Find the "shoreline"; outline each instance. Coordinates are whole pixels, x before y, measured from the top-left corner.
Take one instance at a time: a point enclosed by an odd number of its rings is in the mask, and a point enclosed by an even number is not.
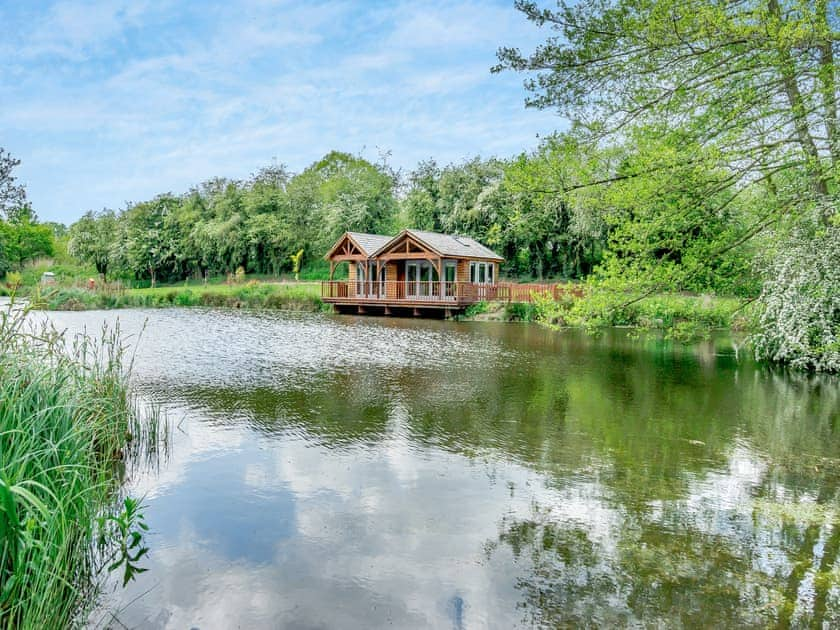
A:
[[[738,314],[742,300],[731,297],[662,294],[648,298],[623,311],[607,312],[592,311],[585,298],[580,301],[563,305],[558,303],[480,302],[468,307],[453,319],[457,321],[488,321],[508,323],[530,323],[554,329],[584,329],[590,331],[616,327],[647,331],[662,330],[672,339],[686,342],[707,336],[714,331],[744,332],[749,330],[749,318]],[[49,288],[36,287],[33,291],[25,291],[20,297],[32,301],[32,308],[48,311],[78,311],[141,308],[199,307],[307,312],[333,312],[331,305],[323,302],[320,295],[320,283],[311,282],[289,283],[250,282],[243,284],[212,284],[200,286],[172,286],[114,291],[93,291],[86,289],[61,287]]]

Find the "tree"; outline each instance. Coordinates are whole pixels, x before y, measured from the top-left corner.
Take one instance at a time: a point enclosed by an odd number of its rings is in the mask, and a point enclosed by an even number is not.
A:
[[[615,145],[638,140],[640,130],[673,136],[672,150],[609,172],[579,186],[608,185],[633,179],[652,180],[659,173],[694,167],[714,169],[719,176],[705,188],[719,194],[710,214],[726,208],[735,199],[759,192],[764,198],[765,211],[732,237],[732,243],[744,242],[784,220],[801,218],[815,201],[830,199],[836,203],[822,203],[825,225],[836,211],[837,176],[840,159],[835,51],[840,35],[834,28],[838,19],[825,0],[813,2],[762,0],[686,3],[679,0],[593,0],[578,3],[562,2],[557,10],[542,9],[534,2],[518,0],[516,5],[534,23],[549,27],[556,33],[527,57],[515,48],[501,48],[495,72],[508,68],[533,74],[525,83],[532,95],[527,102],[531,107],[554,107],[574,121],[576,134],[592,143],[606,142]],[[780,181],[800,182],[796,188],[779,186]]]
[[[345,230],[387,234],[394,231],[398,207],[394,195],[398,177],[383,164],[375,165],[364,159],[334,150],[292,179],[287,187],[291,198],[291,214],[297,218],[295,222],[306,227],[313,247],[306,247],[306,252],[324,252]]]
[[[15,168],[20,164],[20,160],[15,159],[0,146],[0,220],[10,212],[15,209],[20,208],[26,205],[26,200],[25,189],[22,185],[17,183],[16,177],[12,173]]]
[[[419,162],[415,170],[408,174],[408,191],[402,203],[403,212],[409,228],[432,231],[443,231],[443,210],[439,203],[440,192],[439,190],[441,170],[433,159]]]
[[[174,265],[177,242],[170,218],[179,206],[179,200],[170,194],[163,194],[150,201],[137,204],[126,210],[123,215],[125,234],[125,255],[129,266],[138,277],[149,277],[153,288],[161,272],[171,270]]]
[[[106,209],[97,214],[89,211],[69,229],[70,239],[68,245],[68,250],[71,255],[81,261],[93,265],[102,277],[103,282],[107,282],[108,271],[114,267],[119,254],[119,242],[116,237],[118,233],[117,218],[114,211]]]
[[[828,0],[742,0],[731,2],[685,2],[681,0],[590,0],[583,2],[560,2],[558,10],[540,9],[534,1],[517,0],[516,5],[535,24],[548,26],[556,33],[528,57],[511,48],[500,49],[498,71],[508,68],[536,74],[525,83],[533,94],[527,104],[540,108],[554,107],[574,120],[594,138],[616,137],[632,126],[656,124],[683,131],[691,146],[716,149],[719,162],[728,165],[732,181],[747,186],[770,180],[779,172],[799,168],[808,174],[809,198],[833,193],[840,153],[835,52],[840,33],[834,29],[838,15],[830,12]],[[688,150],[680,158],[687,164],[695,156]],[[646,168],[621,177],[641,176],[652,169]]]
[[[8,225],[0,219],[0,276],[5,276],[12,268],[12,263],[10,259],[10,242],[10,237]]]
[[[524,154],[510,161],[476,158],[441,168],[433,161],[423,162],[408,176],[408,190],[402,202],[404,216],[410,227],[469,235],[502,253],[506,259],[505,271],[518,275],[578,277],[590,271],[599,250],[594,244],[602,238],[600,233],[589,230],[590,224],[576,216],[576,209],[554,192],[543,192],[548,188],[557,186],[560,171],[569,176],[571,150],[558,151],[566,140],[559,137],[548,138],[532,155]]]
[[[755,348],[758,358],[778,362],[785,362],[800,368],[840,373],[840,229],[823,227],[815,217],[810,222],[797,226],[789,237],[785,239],[779,253],[773,258],[762,296],[765,307],[760,316],[760,330],[755,339]]]
[[[37,217],[27,204],[11,211],[9,215],[9,221],[0,221],[0,229],[4,261],[7,269],[19,269],[28,261],[43,256],[51,256],[54,252],[54,240],[51,228],[37,223]]]
[[[509,200],[503,205],[510,209],[502,223],[502,247],[515,272],[541,277],[545,274],[562,276],[568,278],[581,278],[591,273],[593,266],[600,260],[607,232],[603,216],[592,211],[592,204],[583,202],[571,196],[559,195],[556,191],[591,177],[590,154],[575,138],[567,134],[556,134],[544,139],[536,150],[528,154],[522,154],[507,164],[502,188]]]
[[[259,169],[252,177],[249,183],[251,188],[266,187],[266,188],[284,190],[289,181],[291,176],[286,165],[281,163],[272,163],[274,164]]]
[[[557,186],[554,193],[584,204],[608,222],[610,252],[601,270],[601,279],[611,281],[614,296],[624,294],[606,308],[619,309],[658,291],[721,287],[717,281],[723,272],[729,280],[749,269],[750,248],[777,252],[781,257],[768,268],[790,270],[782,247],[789,233],[814,234],[797,226],[816,217],[827,243],[835,242],[840,159],[836,51],[840,37],[838,8],[826,0],[750,0],[685,2],[681,0],[561,0],[557,9],[544,9],[532,1],[518,0],[515,5],[532,21],[553,31],[547,41],[528,56],[513,48],[500,48],[495,71],[510,69],[527,73],[528,106],[556,109],[573,121],[572,133],[594,151],[606,156],[585,181]],[[777,293],[773,273],[766,275],[760,305],[766,315],[783,316],[768,300]],[[808,336],[812,319],[799,309],[799,320],[783,322],[789,333],[798,325],[797,339]],[[840,323],[828,300],[810,301],[821,321]],[[792,353],[771,351],[765,355],[795,363]],[[771,336],[778,322],[764,318],[761,331]],[[730,285],[728,289],[751,293],[755,287]],[[793,246],[801,256],[814,250]],[[832,287],[825,276],[820,290]],[[824,364],[805,360],[815,368]]]
[[[291,255],[290,258],[293,264],[293,271],[295,279],[297,282],[299,279],[300,265],[304,252],[303,248],[296,253]]]

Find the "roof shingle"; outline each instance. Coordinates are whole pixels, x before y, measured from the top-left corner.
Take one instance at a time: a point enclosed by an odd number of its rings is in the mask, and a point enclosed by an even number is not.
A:
[[[503,258],[485,246],[473,239],[468,237],[409,229],[405,231],[445,256],[485,258],[501,261]]]
[[[347,234],[363,249],[365,254],[369,256],[379,249],[392,239],[390,236],[364,233],[348,232]]]

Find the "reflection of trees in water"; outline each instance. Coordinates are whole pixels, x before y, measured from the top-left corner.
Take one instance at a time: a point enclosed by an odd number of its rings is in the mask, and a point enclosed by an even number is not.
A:
[[[778,487],[779,470],[768,465],[746,503],[709,505],[695,495],[630,510],[616,504],[610,512],[614,520],[606,533],[594,525],[564,518],[536,504],[529,518],[503,517],[497,538],[486,545],[488,556],[506,547],[519,562],[522,570],[517,580],[525,622],[542,627],[636,625],[706,627],[712,626],[789,627],[836,625],[840,622],[840,569],[837,562],[840,549],[840,513],[833,479],[826,479],[819,494],[784,502],[761,497],[787,497],[792,489]]]
[[[561,490],[583,480],[593,488],[589,496],[607,506],[619,524],[598,538],[585,523],[564,521],[544,507],[528,519],[505,518],[487,553],[508,549],[520,559],[523,569],[519,584],[526,616],[537,625],[623,625],[635,621],[667,625],[801,625],[840,621],[840,604],[836,593],[840,524],[835,517],[840,476],[840,390],[837,380],[727,364],[714,369],[692,355],[646,354],[606,345],[580,349],[588,354],[574,358],[545,348],[541,331],[530,350],[482,367],[442,369],[422,366],[395,370],[359,369],[311,374],[288,387],[248,389],[170,385],[168,394],[208,413],[210,422],[243,422],[266,435],[294,432],[333,449],[372,445],[396,433],[416,445],[431,446],[472,457],[479,453],[519,463],[541,473],[547,485]]]
[[[604,555],[599,545],[591,540],[587,531],[583,526],[572,523],[564,527],[553,524],[537,508],[534,518],[529,520],[503,519],[498,540],[489,542],[486,549],[488,556],[496,552],[499,546],[507,545],[518,562],[525,563],[527,568],[517,580],[516,586],[523,594],[522,606],[525,620],[531,625],[544,626],[566,625],[571,626],[601,625],[608,626],[627,621],[629,615],[620,607],[620,587],[616,576],[604,559]]]
[[[598,627],[642,624],[655,627],[765,626],[774,620],[778,596],[773,577],[755,569],[749,552],[722,537],[688,528],[682,531],[667,530],[654,522],[630,519],[608,544],[591,540],[588,529],[580,525],[556,523],[538,516],[528,520],[507,520],[502,523],[498,540],[488,545],[488,553],[493,553],[499,545],[509,546],[515,557],[526,564],[516,586],[521,592],[524,621],[539,627]]]

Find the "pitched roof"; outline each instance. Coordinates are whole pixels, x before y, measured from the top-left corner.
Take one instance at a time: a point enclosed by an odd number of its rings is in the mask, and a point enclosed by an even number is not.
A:
[[[369,256],[379,249],[392,239],[392,237],[384,235],[352,232],[346,232],[357,245],[363,249],[365,253]]]
[[[346,232],[326,256],[328,259],[344,237],[348,237],[361,248],[367,257],[372,257],[378,254],[392,243],[407,234],[431,249],[442,257],[477,258],[492,260],[502,262],[503,258],[474,239],[464,236],[460,236],[410,229],[406,229],[394,237],[383,235],[352,232]]]
[[[440,233],[408,229],[406,232],[444,256],[448,256],[468,258],[482,258],[503,261],[502,257],[477,241],[469,237],[444,234]]]

